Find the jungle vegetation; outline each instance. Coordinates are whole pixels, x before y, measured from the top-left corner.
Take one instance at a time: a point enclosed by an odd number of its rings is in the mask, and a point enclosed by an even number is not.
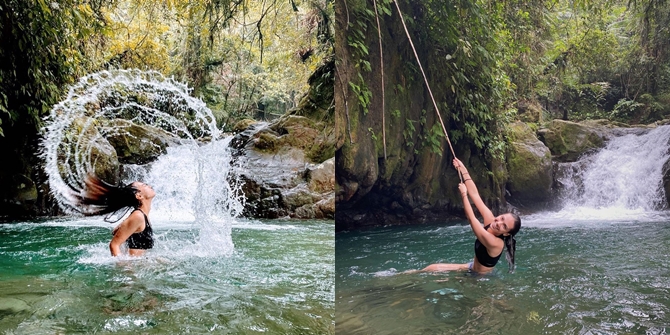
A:
[[[504,151],[504,125],[516,119],[537,124],[556,118],[568,120],[603,119],[633,124],[654,122],[670,116],[670,14],[670,2],[663,0],[501,0],[429,0],[420,2],[400,2],[410,34],[419,46],[434,90],[449,93],[440,97],[440,109],[453,125],[448,135],[457,142],[462,138],[495,156],[501,156]],[[398,22],[395,3],[389,0],[343,1],[347,18],[347,43],[355,60],[359,77],[349,82],[349,94],[357,96],[362,113],[367,114],[372,94],[381,94],[378,89],[369,89],[377,84],[364,79],[379,60],[377,41],[388,37],[377,33],[377,19],[394,18]],[[419,69],[412,56],[407,56],[403,70],[411,85],[423,85]],[[425,135],[427,139],[444,136],[437,125],[433,135]],[[406,37],[395,22],[395,39]],[[387,118],[403,114],[401,110],[385,111]],[[439,140],[433,140],[438,144],[435,151],[440,153]],[[393,83],[399,88],[409,83]],[[374,129],[376,138],[380,130]]]

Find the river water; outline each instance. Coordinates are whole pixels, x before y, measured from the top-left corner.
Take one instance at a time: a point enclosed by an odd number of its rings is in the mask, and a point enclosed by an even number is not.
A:
[[[662,334],[670,331],[670,234],[670,217],[660,221],[594,221],[569,224],[544,225],[541,221],[527,222],[517,239],[516,271],[510,274],[503,255],[493,275],[480,277],[461,272],[434,274],[397,274],[405,270],[422,268],[432,263],[466,263],[472,261],[474,239],[470,228],[464,224],[440,223],[422,226],[381,228],[360,232],[338,233],[336,237],[336,321],[338,334],[632,334]]]
[[[112,225],[102,222],[101,218],[68,219],[0,224],[0,334],[140,334],[182,334],[186,333],[255,334],[334,334],[334,225],[332,221],[236,220],[232,225],[232,238],[236,246],[232,253],[219,246],[211,232],[202,232],[199,225],[188,222],[154,220],[153,225],[157,240],[155,248],[141,258],[110,258],[108,246]]]

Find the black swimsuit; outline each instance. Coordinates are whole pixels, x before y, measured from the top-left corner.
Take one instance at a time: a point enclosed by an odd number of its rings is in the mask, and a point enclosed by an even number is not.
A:
[[[502,249],[500,254],[495,257],[491,257],[488,253],[487,248],[476,238],[475,245],[475,255],[480,264],[487,267],[494,267],[497,263],[502,254]],[[503,239],[500,235],[496,237]],[[483,228],[488,228],[489,224]]]
[[[144,250],[153,248],[154,243],[153,236],[153,232],[147,216],[139,209],[135,209],[140,211],[144,215],[145,221],[145,228],[143,231],[132,234],[127,240],[126,242],[129,249],[142,249]]]

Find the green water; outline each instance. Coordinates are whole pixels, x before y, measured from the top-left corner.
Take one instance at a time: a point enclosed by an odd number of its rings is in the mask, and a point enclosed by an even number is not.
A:
[[[452,226],[442,224],[374,229],[360,232],[345,232],[336,234],[336,322],[338,334],[664,334],[670,332],[670,221],[658,222],[581,222],[577,224],[549,226],[538,224],[523,227],[517,238],[517,270],[510,274],[503,255],[493,275],[479,276],[461,272],[438,274],[397,274],[405,270],[422,268],[432,263],[466,263],[472,260],[474,239],[471,229],[463,224]]]
[[[110,258],[108,248],[111,226],[95,220],[73,220],[0,224],[0,334],[186,334],[334,334],[334,225],[332,221],[237,221],[231,229],[235,251],[225,250],[211,232],[202,233],[190,223],[153,224],[157,238],[156,247],[145,256],[133,259],[126,257]]]

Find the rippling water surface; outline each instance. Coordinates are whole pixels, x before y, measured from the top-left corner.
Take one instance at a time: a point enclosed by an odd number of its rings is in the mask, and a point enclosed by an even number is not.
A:
[[[142,258],[109,257],[108,245],[112,226],[103,224],[101,219],[69,220],[0,224],[0,333],[15,334],[115,333],[126,334],[181,334],[185,333],[254,334],[334,334],[334,245],[332,221],[239,221],[232,226],[232,237],[235,247],[231,255],[229,247],[218,247],[216,233],[198,228],[187,222],[155,223],[156,247]]]
[[[618,221],[581,220],[572,222],[539,216],[528,218],[517,238],[517,270],[510,274],[503,255],[494,274],[482,277],[460,272],[437,274],[398,274],[405,270],[422,268],[432,263],[464,263],[472,261],[474,238],[470,228],[464,224],[440,224],[372,229],[366,231],[337,233],[336,238],[336,321],[338,334],[666,334],[670,331],[670,220],[659,214],[654,221],[638,221],[626,219]]]

